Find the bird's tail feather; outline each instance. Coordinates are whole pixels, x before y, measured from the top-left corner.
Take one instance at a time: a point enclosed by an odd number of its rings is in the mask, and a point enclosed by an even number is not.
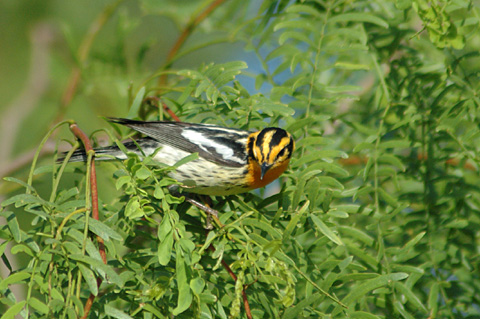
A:
[[[115,145],[110,146],[97,148],[94,149],[95,153],[95,160],[122,160],[127,158],[127,156],[119,147]],[[68,162],[83,162],[87,161],[87,155],[84,149],[79,149],[74,152],[70,158]],[[130,152],[136,153],[140,156],[144,155],[139,149],[137,145],[140,141],[140,140],[136,143],[132,141],[123,143],[126,149]],[[67,154],[67,152],[63,152],[57,161],[58,164],[64,161]],[[102,155],[109,155],[107,156],[100,156]]]

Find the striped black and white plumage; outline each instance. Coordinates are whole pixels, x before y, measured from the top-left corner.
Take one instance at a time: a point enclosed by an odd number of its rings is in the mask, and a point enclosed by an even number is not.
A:
[[[194,193],[210,195],[230,195],[244,192],[267,185],[281,175],[287,167],[293,151],[295,143],[291,135],[283,129],[270,127],[254,133],[246,131],[205,124],[198,124],[178,122],[154,121],[147,122],[112,117],[110,121],[127,126],[147,136],[133,141],[123,143],[127,149],[141,156],[154,154],[153,159],[167,165],[173,165],[183,158],[193,153],[198,153],[199,158],[182,165],[168,175],[184,184],[185,190]],[[116,145],[95,149],[95,153],[99,155],[109,155],[119,159],[128,158]],[[86,161],[86,156],[82,149],[74,153],[69,161]],[[110,159],[100,156],[96,159]]]

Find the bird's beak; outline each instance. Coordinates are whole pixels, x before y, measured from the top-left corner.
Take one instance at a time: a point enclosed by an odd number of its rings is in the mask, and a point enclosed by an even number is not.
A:
[[[261,166],[261,179],[262,181],[266,173],[271,167],[272,165],[265,163],[264,162]]]

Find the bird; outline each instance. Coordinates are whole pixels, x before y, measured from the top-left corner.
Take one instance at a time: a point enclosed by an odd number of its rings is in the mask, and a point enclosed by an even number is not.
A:
[[[171,166],[192,153],[198,153],[198,158],[181,165],[167,175],[179,182],[184,191],[195,194],[215,196],[226,196],[242,193],[265,186],[278,178],[287,168],[295,148],[295,142],[291,134],[283,129],[276,127],[267,127],[255,132],[212,125],[181,122],[159,121],[144,121],[110,117],[109,122],[124,125],[146,136],[132,141],[122,142],[127,150],[137,154],[141,157],[150,156],[155,161]],[[123,160],[129,158],[117,145],[95,148],[95,160],[103,160],[114,159]],[[84,150],[77,150],[71,155],[70,162],[86,161],[87,157]]]

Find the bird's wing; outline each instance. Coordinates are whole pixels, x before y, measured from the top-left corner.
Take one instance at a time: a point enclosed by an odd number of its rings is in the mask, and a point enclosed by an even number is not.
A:
[[[110,122],[121,124],[131,128],[157,141],[161,144],[174,147],[189,153],[194,153],[198,152],[199,156],[209,161],[232,167],[240,167],[247,164],[247,157],[246,146],[248,137],[250,133],[246,131],[225,128],[211,125],[177,122],[155,121],[146,122],[120,118],[109,118]]]

